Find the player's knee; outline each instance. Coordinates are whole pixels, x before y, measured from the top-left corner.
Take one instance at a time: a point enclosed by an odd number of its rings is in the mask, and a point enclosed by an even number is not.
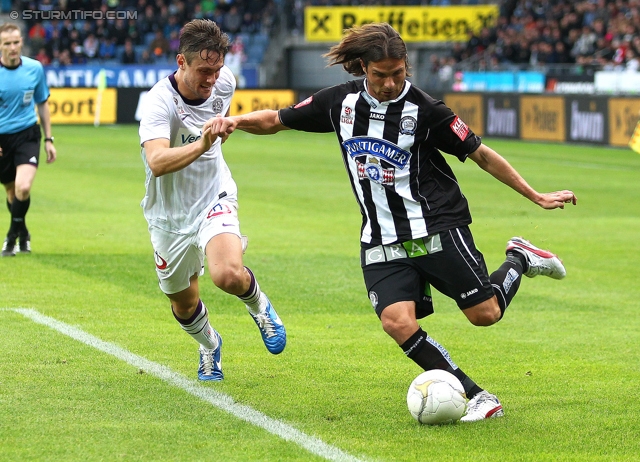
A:
[[[171,308],[175,316],[181,319],[189,319],[194,313],[197,307],[197,300],[191,301],[185,301],[177,302],[179,301],[172,301]]]
[[[212,272],[211,277],[214,284],[219,288],[227,293],[238,294],[242,293],[246,282],[247,276],[244,267],[235,268],[235,267],[226,266],[214,272]]]
[[[409,318],[393,316],[385,316],[383,310],[383,314],[381,317],[381,322],[383,330],[390,336],[395,339],[406,335],[408,331],[410,336],[415,331],[415,321]]]
[[[14,197],[21,201],[25,201],[29,198],[30,194],[31,185],[29,184],[30,185],[25,184],[23,185],[16,183],[14,190]]]
[[[480,307],[474,307],[463,311],[471,323],[476,326],[489,326],[498,322],[501,318],[501,312],[498,305],[491,304]]]

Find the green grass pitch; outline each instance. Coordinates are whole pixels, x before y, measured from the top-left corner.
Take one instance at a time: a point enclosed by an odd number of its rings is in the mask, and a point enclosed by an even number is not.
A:
[[[573,189],[579,205],[552,211],[542,210],[480,170],[473,162],[462,163],[447,155],[472,206],[474,236],[492,271],[503,261],[506,240],[517,234],[560,255],[567,268],[567,279],[526,278],[502,322],[487,328],[473,327],[450,300],[435,293],[436,314],[420,322],[425,330],[449,350],[455,362],[482,386],[499,396],[507,413],[503,419],[439,427],[421,426],[410,417],[405,402],[407,386],[420,371],[382,331],[368,300],[359,266],[359,217],[334,136],[286,132],[264,138],[237,132],[223,148],[239,189],[241,227],[251,240],[244,262],[253,269],[288,328],[288,345],[282,355],[272,356],[265,349],[254,324],[239,300],[216,289],[206,276],[201,279],[202,296],[223,339],[224,383],[202,385],[340,450],[354,459],[378,461],[585,461],[640,460],[640,402],[637,393],[640,376],[640,156],[628,150],[589,146],[529,143],[487,139],[538,191]],[[45,461],[298,461],[323,460],[299,445],[242,420],[134,366],[21,315],[16,308],[32,309],[168,368],[192,380],[196,378],[197,346],[174,322],[168,303],[157,287],[150,243],[140,207],[144,180],[136,126],[75,127],[58,125],[54,130],[59,158],[53,165],[41,165],[33,189],[28,221],[32,236],[32,255],[0,259],[0,461],[40,460]],[[9,214],[0,206],[0,225],[8,228]]]

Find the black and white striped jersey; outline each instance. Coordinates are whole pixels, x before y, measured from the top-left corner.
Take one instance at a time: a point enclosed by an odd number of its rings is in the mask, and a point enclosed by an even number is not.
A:
[[[480,146],[481,140],[442,102],[434,99],[407,81],[398,99],[381,103],[366,93],[366,80],[354,80],[343,84],[324,89],[296,105],[280,110],[279,115],[282,124],[293,129],[310,132],[335,132],[340,142],[344,163],[363,217],[361,241],[365,246],[404,242],[472,223],[467,201],[452,171],[440,151],[454,155],[462,162]]]

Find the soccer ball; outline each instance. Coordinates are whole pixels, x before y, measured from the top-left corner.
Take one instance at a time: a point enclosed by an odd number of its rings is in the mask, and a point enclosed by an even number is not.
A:
[[[466,407],[466,396],[461,382],[452,374],[444,370],[434,369],[422,373],[415,378],[409,387],[407,395],[407,406],[412,416],[420,423],[432,425],[444,424],[457,422],[464,414]]]

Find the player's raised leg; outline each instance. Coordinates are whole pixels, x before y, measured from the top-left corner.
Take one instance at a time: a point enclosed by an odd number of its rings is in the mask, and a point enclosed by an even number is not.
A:
[[[284,326],[268,297],[261,290],[257,280],[252,272],[243,265],[242,256],[243,245],[239,231],[236,234],[229,232],[214,235],[208,242],[206,246],[206,252],[210,275],[215,285],[226,292],[237,296],[244,302],[246,307],[260,331],[264,343],[269,352],[273,354],[280,354],[286,346],[286,331]],[[231,217],[227,217],[228,224],[232,222]],[[231,225],[227,229],[232,230]]]

